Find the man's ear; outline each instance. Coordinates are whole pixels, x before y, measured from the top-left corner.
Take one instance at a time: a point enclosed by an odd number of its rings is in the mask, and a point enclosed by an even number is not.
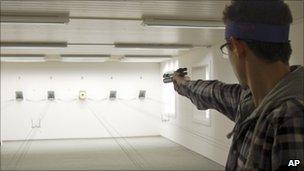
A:
[[[239,58],[242,58],[246,56],[246,47],[245,43],[241,41],[236,39],[237,38],[231,37],[230,39],[231,45],[231,49],[234,54]]]

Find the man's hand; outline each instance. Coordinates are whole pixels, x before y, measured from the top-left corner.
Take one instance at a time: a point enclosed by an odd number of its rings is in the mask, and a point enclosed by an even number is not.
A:
[[[179,87],[182,85],[184,85],[189,81],[191,80],[190,77],[186,76],[179,76],[181,75],[177,72],[174,72],[173,77],[172,76],[175,91],[177,91],[180,95],[184,95],[180,90],[179,92]]]

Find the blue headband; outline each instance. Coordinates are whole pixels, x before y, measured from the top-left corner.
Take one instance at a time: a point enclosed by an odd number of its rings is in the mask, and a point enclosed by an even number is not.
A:
[[[231,36],[232,37],[243,39],[260,41],[264,42],[283,43],[289,42],[289,25],[273,25],[254,23],[243,23],[229,22],[226,26],[225,32],[225,36],[226,40],[229,40]]]

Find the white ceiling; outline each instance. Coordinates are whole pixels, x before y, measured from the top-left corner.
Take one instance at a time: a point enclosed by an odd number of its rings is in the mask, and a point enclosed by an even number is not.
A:
[[[167,28],[150,28],[142,26],[140,19],[144,17],[151,17],[198,20],[202,19],[207,20],[221,20],[222,14],[225,4],[229,4],[229,1],[183,0],[170,0],[166,1],[162,0],[144,0],[96,1],[77,0],[79,1],[63,0],[34,0],[30,1],[26,0],[21,1],[9,0],[1,0],[1,12],[5,11],[32,12],[69,12],[71,19],[68,25],[39,25],[17,24],[1,24],[1,41],[48,42],[66,41],[69,43],[89,44],[91,43],[112,44],[116,42],[133,43],[182,44],[191,44],[197,46],[220,44],[223,41],[224,31],[220,30]],[[1,54],[102,54],[122,55],[126,54],[149,55],[177,55],[182,50],[134,50],[116,49],[112,46],[88,45],[69,45],[68,48],[60,49],[1,49]],[[303,17],[303,2],[299,1],[288,1],[295,20]],[[109,18],[106,21],[100,18]],[[117,20],[108,20],[114,18]]]

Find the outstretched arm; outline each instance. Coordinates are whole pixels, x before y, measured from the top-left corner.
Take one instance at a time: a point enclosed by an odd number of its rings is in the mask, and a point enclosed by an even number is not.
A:
[[[243,91],[242,87],[238,84],[226,84],[216,80],[208,81],[199,80],[195,81],[190,81],[190,77],[180,77],[177,72],[173,78],[174,87],[177,92],[181,95],[186,97],[190,99],[191,101],[199,110],[214,109],[222,113],[226,116],[233,121],[235,121],[235,117],[238,105],[240,101],[242,92]]]

